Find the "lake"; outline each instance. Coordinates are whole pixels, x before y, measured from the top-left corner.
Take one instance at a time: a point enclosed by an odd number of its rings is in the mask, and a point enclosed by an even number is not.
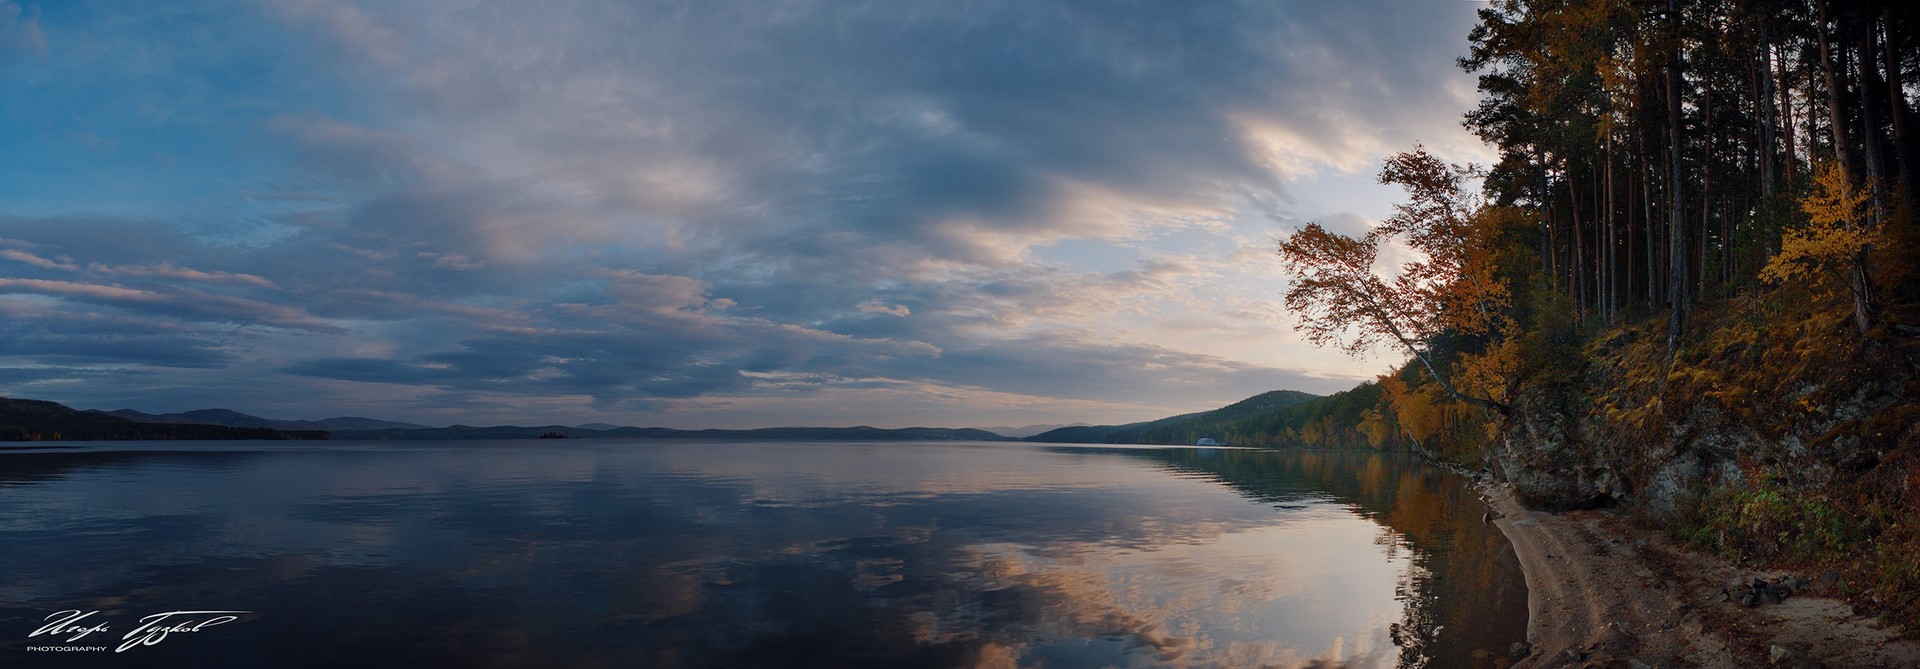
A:
[[[0,451],[0,666],[545,667],[1505,667],[1507,645],[1524,638],[1527,593],[1512,551],[1464,479],[1405,455],[1334,451],[1070,446],[1011,443],[684,443],[550,440],[505,442],[128,442]]]

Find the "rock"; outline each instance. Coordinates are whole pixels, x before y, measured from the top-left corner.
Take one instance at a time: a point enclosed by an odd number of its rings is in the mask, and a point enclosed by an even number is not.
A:
[[[1770,647],[1770,666],[1785,669],[1821,669],[1822,665],[1810,657],[1805,649],[1794,645],[1775,644]]]
[[[1755,578],[1751,585],[1751,589],[1757,600],[1778,604],[1780,600],[1768,582],[1760,578]]]
[[[1654,524],[1669,525],[1679,521],[1680,510],[1694,503],[1693,490],[1699,488],[1708,468],[1697,455],[1688,452],[1668,462],[1654,473],[1640,492],[1641,508]]]
[[[1840,576],[1838,572],[1832,571],[1826,571],[1817,576],[1814,584],[1823,591],[1828,591],[1837,586],[1840,580]]]
[[[1621,623],[1616,621],[1607,624],[1601,633],[1599,639],[1587,649],[1593,652],[1606,654],[1615,657],[1627,657],[1633,655],[1633,651],[1638,641],[1637,635]]]
[[[1519,500],[1528,508],[1551,511],[1593,508],[1613,503],[1627,488],[1604,459],[1599,458],[1592,442],[1578,434],[1573,413],[1558,406],[1564,398],[1536,389],[1516,399],[1515,421],[1494,451],[1494,471],[1502,478],[1510,482]]]
[[[1741,606],[1752,607],[1762,603],[1782,603],[1790,596],[1796,592],[1794,582],[1805,583],[1804,579],[1797,580],[1787,576],[1781,576],[1770,582],[1762,578],[1754,578],[1749,581],[1744,579],[1723,590],[1722,595],[1729,598],[1736,598]]]
[[[1532,654],[1532,647],[1528,642],[1521,641],[1511,644],[1508,650],[1508,657],[1515,660],[1522,659]]]
[[[1795,589],[1790,583],[1790,579],[1784,576],[1776,579],[1773,583],[1766,586],[1768,594],[1776,603],[1783,603],[1787,597],[1793,594]]]

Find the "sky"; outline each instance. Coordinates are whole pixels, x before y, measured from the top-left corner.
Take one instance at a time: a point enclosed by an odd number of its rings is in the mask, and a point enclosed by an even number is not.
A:
[[[578,423],[738,428],[788,425],[967,426],[1130,422],[1213,408],[1268,390],[1336,393],[1400,363],[1391,352],[1359,359],[1305,344],[1280,303],[1288,280],[1273,251],[1276,240],[1311,221],[1354,234],[1386,216],[1400,192],[1374,182],[1382,158],[1420,143],[1450,161],[1484,161],[1492,154],[1459,126],[1476,99],[1473,78],[1455,68],[1479,4],[1460,0],[1067,1],[647,0],[181,0],[176,2],[0,0],[0,355],[0,396],[54,400],[78,407],[166,412],[221,407],[274,418],[370,417],[433,424]]]

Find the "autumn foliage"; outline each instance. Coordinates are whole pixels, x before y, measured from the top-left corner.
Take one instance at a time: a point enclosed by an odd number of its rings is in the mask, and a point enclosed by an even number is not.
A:
[[[1845,286],[1852,300],[1855,324],[1863,333],[1870,328],[1874,319],[1872,279],[1868,259],[1880,240],[1881,230],[1871,208],[1869,190],[1850,183],[1845,172],[1837,163],[1827,162],[1816,168],[1812,191],[1799,203],[1808,220],[1784,232],[1779,251],[1760,272],[1761,279],[1777,284],[1804,283],[1817,286],[1835,283]]]
[[[1460,391],[1433,345],[1444,332],[1458,337],[1496,339],[1507,329],[1510,292],[1496,274],[1493,215],[1462,188],[1472,169],[1448,165],[1419,147],[1388,159],[1380,174],[1381,183],[1402,185],[1409,193],[1408,201],[1395,205],[1395,214],[1359,238],[1338,234],[1313,223],[1278,243],[1278,254],[1295,277],[1286,295],[1286,307],[1301,317],[1296,326],[1310,342],[1361,355],[1384,343],[1412,355],[1451,398],[1504,413],[1508,408],[1483,391],[1479,395]],[[1419,253],[1421,258],[1401,264],[1390,277],[1375,270],[1381,248],[1396,241]]]
[[[1745,559],[1840,570],[1876,596],[1861,601],[1920,625],[1920,334],[1920,225],[1912,214],[1920,186],[1920,120],[1912,96],[1920,65],[1920,4],[1870,0],[1706,0],[1677,3],[1493,0],[1481,12],[1463,68],[1479,75],[1482,101],[1465,121],[1500,157],[1484,171],[1451,165],[1419,148],[1386,158],[1379,179],[1408,193],[1386,221],[1350,235],[1310,224],[1279,241],[1278,254],[1293,276],[1284,299],[1306,340],[1353,354],[1394,350],[1408,362],[1372,383],[1379,402],[1342,425],[1320,423],[1311,432],[1388,448],[1413,448],[1446,460],[1590,485],[1585,503],[1626,504],[1700,544]]]

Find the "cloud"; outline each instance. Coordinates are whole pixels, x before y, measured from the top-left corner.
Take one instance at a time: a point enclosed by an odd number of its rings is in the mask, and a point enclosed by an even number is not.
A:
[[[16,3],[0,1],[0,68],[4,68],[23,55],[31,55],[46,59],[49,53],[49,47],[39,22],[39,12],[37,7],[23,8]]]
[[[136,266],[128,265],[115,266],[91,265],[89,269],[106,274],[133,277],[158,277],[196,282],[239,285],[266,288],[276,288],[275,284],[270,280],[254,274],[234,273],[219,271],[205,271],[177,266],[169,262],[161,262],[156,264]]]
[[[99,372],[66,367],[72,365],[147,365],[161,367],[215,367],[238,360],[232,348],[241,337],[226,328],[188,325],[133,316],[64,310],[53,304],[17,297],[0,297],[0,359],[25,358],[39,363],[30,369],[43,369],[34,380],[58,379],[64,373],[44,370],[67,368],[70,376],[84,378]]]
[[[1457,3],[1243,3],[1115,5],[998,0],[970,3],[663,3],[604,0],[411,6],[341,0],[275,0],[234,13],[186,3],[191,32],[165,12],[60,13],[84,39],[68,78],[24,83],[32,118],[85,122],[59,131],[114,138],[113,151],[46,153],[19,159],[76,161],[101,192],[151,191],[150,199],[101,205],[85,192],[0,210],[0,290],[36,320],[7,364],[69,369],[90,346],[101,360],[138,367],[136,324],[155,325],[154,365],[201,365],[176,388],[141,380],[149,397],[219,396],[221,384],[304,383],[314,403],[358,402],[362,392],[438,414],[520,408],[626,412],[623,420],[757,422],[897,409],[966,422],[968,407],[1007,412],[979,422],[1062,422],[1090,416],[1021,414],[1013,405],[1130,415],[1192,410],[1280,387],[1330,391],[1372,370],[1249,352],[1293,349],[1262,300],[1277,301],[1267,240],[1314,175],[1362,173],[1384,152],[1413,144],[1450,147],[1472,86],[1451,64],[1473,12]],[[39,14],[0,3],[0,55],[46,52]],[[1074,239],[1127,250],[1122,262],[1097,261],[1060,243]],[[164,153],[177,162],[160,183],[149,165],[115,161]],[[216,345],[181,343],[215,333]]]
[[[66,260],[56,260],[44,258],[29,252],[12,249],[0,250],[0,258],[16,261],[43,268],[50,269],[75,270],[79,267]]]
[[[368,58],[386,65],[400,64],[406,60],[404,45],[402,39],[352,3],[335,0],[272,0],[269,4],[285,14],[290,20],[306,25],[316,26],[350,49],[350,53]]]
[[[183,289],[175,289],[163,292],[110,285],[58,280],[0,278],[0,294],[25,294],[55,297],[70,301],[117,307],[128,310],[228,323],[259,324],[324,331],[333,330],[332,326],[312,318],[296,308],[242,298]]]
[[[475,260],[459,253],[436,253],[423,251],[416,253],[416,257],[431,260],[432,266],[462,271],[472,271],[483,269],[487,264],[481,261]]]
[[[911,314],[911,309],[905,305],[898,304],[886,305],[875,303],[864,303],[858,306],[859,311],[863,313],[870,313],[881,314],[903,318]]]

